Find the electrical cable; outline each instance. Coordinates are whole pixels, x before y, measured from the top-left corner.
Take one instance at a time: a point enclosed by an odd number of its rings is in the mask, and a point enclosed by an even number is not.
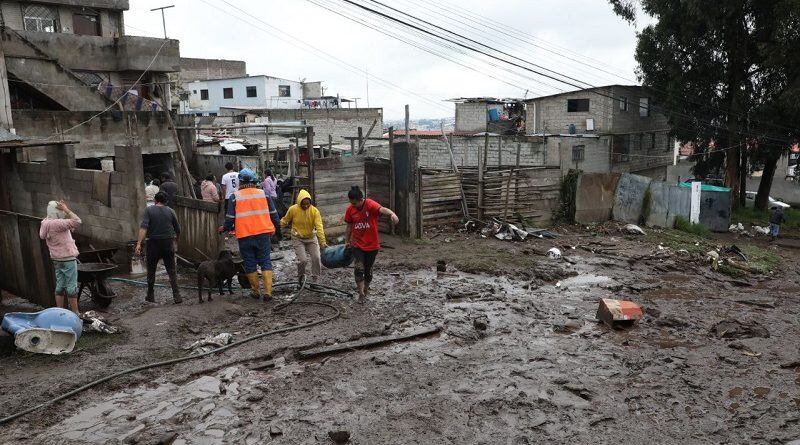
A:
[[[570,81],[563,80],[534,69],[525,66],[512,60],[508,60],[490,53],[486,51],[453,39],[412,23],[402,20],[384,12],[369,7],[351,0],[338,0],[344,3],[357,7],[375,15],[385,20],[401,24],[407,27],[458,46],[483,55],[521,69],[532,72],[540,76],[571,86],[580,90],[584,90],[585,88]],[[738,130],[736,133],[743,136],[748,136],[761,139],[769,139],[783,143],[791,143],[786,139],[781,139],[763,134],[747,133]],[[731,132],[729,128],[716,125],[712,122],[697,122],[699,124],[719,130]],[[669,110],[672,114],[685,117],[691,119],[695,118],[675,110]],[[614,98],[594,89],[590,89],[589,92],[602,96],[607,96],[613,100]],[[400,11],[405,16],[418,21],[422,20],[407,13]],[[533,64],[529,61],[519,58],[513,57],[524,63]],[[483,46],[489,48],[493,51],[503,53],[491,47],[481,44]],[[376,3],[374,0],[368,0]]]
[[[171,365],[187,361],[194,360],[217,354],[251,341],[268,336],[307,328],[322,324],[338,318],[341,314],[341,310],[330,303],[305,301],[305,304],[322,306],[335,310],[334,314],[317,320],[301,324],[268,331],[253,335],[218,348],[203,353],[156,362],[126,369],[118,372],[95,380],[73,390],[25,410],[0,418],[0,426],[35,411],[71,397],[98,385],[118,377],[154,368]],[[296,298],[291,301],[296,301]]]

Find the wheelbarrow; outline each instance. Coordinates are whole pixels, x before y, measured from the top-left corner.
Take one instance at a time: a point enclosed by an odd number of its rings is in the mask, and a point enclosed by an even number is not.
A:
[[[108,285],[105,280],[117,267],[117,265],[101,263],[80,263],[78,266],[78,280],[79,284],[78,299],[83,295],[84,290],[88,291],[89,295],[96,305],[101,308],[107,308],[112,302],[115,295]]]

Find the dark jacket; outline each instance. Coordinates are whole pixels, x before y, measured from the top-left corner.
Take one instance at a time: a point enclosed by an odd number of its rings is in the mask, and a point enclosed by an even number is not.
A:
[[[776,207],[772,212],[770,218],[770,223],[779,225],[786,221],[783,210],[781,207]]]

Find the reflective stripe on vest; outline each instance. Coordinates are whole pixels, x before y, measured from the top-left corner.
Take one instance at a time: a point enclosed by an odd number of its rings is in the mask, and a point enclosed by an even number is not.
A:
[[[275,228],[270,217],[269,205],[263,190],[255,188],[245,188],[234,193],[235,203],[235,232],[237,238],[241,238],[264,234],[275,234]]]

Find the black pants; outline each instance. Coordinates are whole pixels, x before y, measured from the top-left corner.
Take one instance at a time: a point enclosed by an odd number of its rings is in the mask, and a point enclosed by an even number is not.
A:
[[[173,239],[148,239],[146,247],[147,280],[148,286],[148,296],[152,296],[155,282],[155,276],[156,270],[159,260],[163,260],[164,266],[167,272],[174,295],[178,293],[176,272],[175,253],[173,249]]]
[[[355,279],[357,283],[364,282],[368,284],[371,283],[373,276],[372,270],[379,250],[371,251],[365,251],[353,247],[352,252],[354,259],[354,269]]]

